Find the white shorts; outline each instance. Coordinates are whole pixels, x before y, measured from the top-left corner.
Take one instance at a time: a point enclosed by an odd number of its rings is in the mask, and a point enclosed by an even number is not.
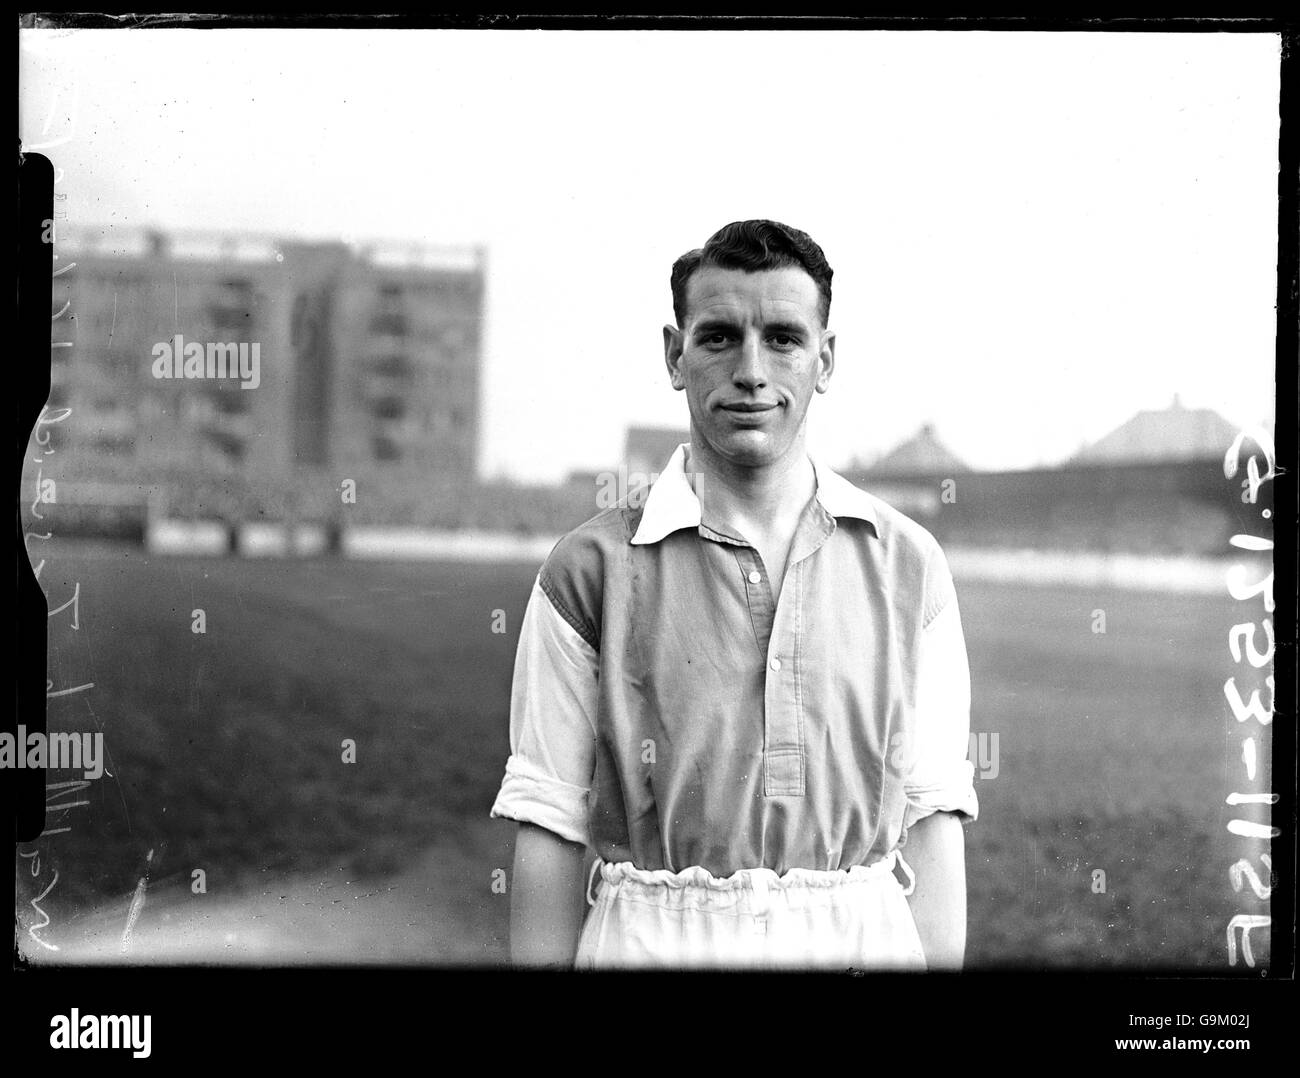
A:
[[[575,962],[577,969],[632,967],[690,967],[873,970],[924,970],[927,964],[907,899],[915,879],[897,850],[877,863],[834,872],[793,869],[780,876],[770,869],[743,870],[725,878],[714,877],[697,865],[679,872],[638,870],[629,862],[609,863],[597,860],[588,883],[589,910],[579,940]],[[906,889],[893,873],[897,863],[910,880]],[[590,884],[600,875],[594,899]]]

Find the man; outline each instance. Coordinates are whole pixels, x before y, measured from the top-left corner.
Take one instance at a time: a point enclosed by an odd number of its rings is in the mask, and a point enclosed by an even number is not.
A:
[[[927,531],[810,458],[805,447],[808,408],[815,394],[826,392],[834,369],[835,335],[828,328],[832,272],[820,247],[804,233],[773,221],[730,223],[674,265],[671,279],[676,323],[662,330],[671,385],[686,394],[691,430],[645,498],[607,510],[561,539],[540,571],[522,626],[512,691],[511,754],[492,815],[519,821],[512,886],[512,957],[527,964],[954,969],[963,963],[966,909],[962,817],[973,820],[978,809],[968,760],[969,674],[955,595],[944,555]],[[596,854],[589,880],[582,868],[587,846]]]

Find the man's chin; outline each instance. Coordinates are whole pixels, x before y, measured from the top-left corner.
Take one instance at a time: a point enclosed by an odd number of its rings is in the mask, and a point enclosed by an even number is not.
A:
[[[714,443],[715,452],[731,463],[743,467],[757,467],[770,464],[781,458],[782,450],[782,443],[768,432],[759,430],[741,430],[729,432]]]

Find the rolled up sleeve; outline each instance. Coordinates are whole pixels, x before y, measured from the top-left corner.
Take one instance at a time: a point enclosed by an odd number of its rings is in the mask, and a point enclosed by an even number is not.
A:
[[[978,802],[974,786],[974,765],[968,760],[971,694],[969,665],[956,597],[952,595],[922,631],[917,673],[914,755],[905,783],[907,806],[904,819],[905,829],[938,810],[959,813],[969,821],[978,818]]]
[[[531,594],[522,623],[513,676],[510,717],[510,755],[506,764],[505,775],[489,815],[536,824],[571,842],[590,844],[587,807],[595,755],[595,723],[599,653],[563,618],[540,586],[540,577]]]

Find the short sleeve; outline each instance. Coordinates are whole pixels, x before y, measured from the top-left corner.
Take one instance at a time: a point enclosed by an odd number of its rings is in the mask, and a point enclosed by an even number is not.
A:
[[[587,806],[595,755],[595,722],[599,654],[557,610],[538,580],[531,593],[522,623],[513,676],[510,717],[510,756],[490,816],[537,824],[570,841],[589,844]]]
[[[969,667],[957,600],[948,577],[935,592],[945,597],[921,633],[917,671],[914,749],[911,766],[904,785],[907,798],[904,829],[936,811],[958,812],[973,821],[978,815],[978,803],[974,785],[974,766],[968,759],[969,747],[971,689]]]

